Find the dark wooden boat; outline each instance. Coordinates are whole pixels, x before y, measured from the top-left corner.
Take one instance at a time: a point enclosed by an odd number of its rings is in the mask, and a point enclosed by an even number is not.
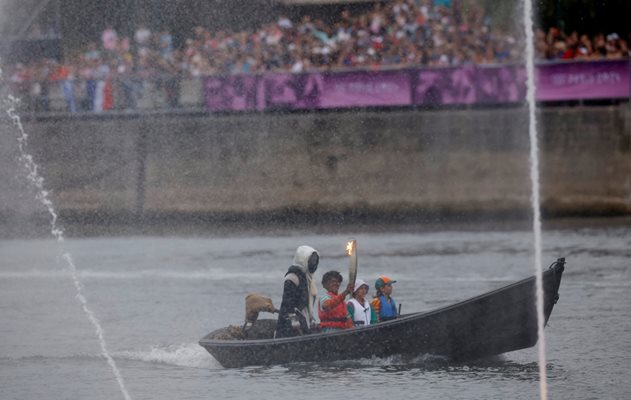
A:
[[[238,339],[240,327],[222,328],[207,335],[198,342],[224,367],[240,367],[254,365],[284,364],[294,362],[318,362],[399,355],[412,358],[422,354],[436,355],[459,361],[476,359],[534,346],[538,340],[535,285],[535,278],[531,277],[504,287],[458,303],[432,311],[405,315],[392,321],[330,333],[317,333],[295,337],[274,339],[275,320],[258,320],[243,339]],[[544,311],[546,324],[558,299],[558,292],[566,259],[560,258],[543,273]]]

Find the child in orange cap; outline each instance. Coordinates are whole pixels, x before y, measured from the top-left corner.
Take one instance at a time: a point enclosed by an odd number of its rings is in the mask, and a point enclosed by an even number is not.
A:
[[[397,282],[384,275],[378,277],[375,283],[375,287],[377,292],[371,303],[377,318],[377,322],[382,322],[394,319],[398,316],[396,301],[391,297],[392,291],[392,284]]]

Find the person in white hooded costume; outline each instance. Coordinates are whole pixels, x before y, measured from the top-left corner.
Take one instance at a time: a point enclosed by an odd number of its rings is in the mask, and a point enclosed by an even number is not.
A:
[[[315,325],[314,312],[314,306],[317,295],[317,288],[313,276],[319,264],[319,253],[312,247],[303,245],[297,248],[292,266],[288,270],[285,276],[282,300],[280,307],[279,315],[275,333],[275,337],[289,337],[309,333]]]

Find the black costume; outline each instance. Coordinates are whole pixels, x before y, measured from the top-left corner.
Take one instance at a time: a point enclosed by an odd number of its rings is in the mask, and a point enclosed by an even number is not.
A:
[[[312,274],[317,268],[319,257],[316,250],[308,246],[300,246],[296,252],[293,265],[288,270],[285,276],[282,298],[276,330],[276,337],[288,337],[309,333],[314,320],[313,315],[313,303],[317,294],[315,291],[315,286],[311,280]]]
[[[305,334],[309,332],[309,327],[307,323],[306,317],[296,310],[302,310],[308,306],[308,292],[307,279],[305,274],[298,266],[291,266],[285,276],[291,273],[297,274],[300,284],[296,286],[293,281],[288,279],[284,281],[283,297],[280,308],[276,331],[276,337],[285,337],[294,336],[299,333]],[[300,324],[300,333],[292,327],[292,322],[290,317],[293,313]]]

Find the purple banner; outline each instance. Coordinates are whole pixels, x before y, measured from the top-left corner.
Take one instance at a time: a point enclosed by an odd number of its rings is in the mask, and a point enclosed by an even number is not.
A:
[[[383,106],[500,104],[521,102],[525,100],[526,86],[526,72],[522,66],[503,65],[499,66],[465,66],[461,67],[381,71],[360,71],[329,73],[272,73],[260,75],[243,75],[208,77],[205,81],[206,104],[210,111],[235,111],[287,109],[316,109]],[[612,61],[571,62],[537,65],[537,90],[536,99],[540,101],[612,98],[630,98],[629,60]]]
[[[206,104],[210,111],[247,111],[256,109],[257,101],[258,77],[253,75],[234,75],[232,76],[219,76],[206,78],[205,85]]]
[[[263,89],[260,95],[259,109],[299,109],[332,108],[411,105],[411,84],[409,71],[399,70],[395,71],[369,72],[363,71],[322,74],[318,73],[304,74],[268,74],[263,76]]]
[[[415,71],[417,82],[414,88],[414,104],[421,105],[458,105],[517,102],[524,99],[526,90],[525,85],[525,73],[522,68],[514,66],[481,67],[468,66],[459,68],[431,69]]]
[[[500,67],[478,67],[476,73],[476,97],[477,103],[514,103],[523,101],[526,96],[526,69],[516,66],[502,66]]]
[[[258,106],[259,110],[282,109],[312,109],[321,107],[321,99],[323,90],[322,75],[318,73],[306,74],[299,74],[284,73],[280,74],[267,74],[262,76],[259,94],[259,99]]]
[[[550,100],[562,100],[616,98],[629,98],[630,94],[629,67],[629,60],[617,60],[611,61],[571,62],[557,64],[539,65],[537,69],[537,100],[543,101]]]
[[[326,75],[324,81],[324,92],[320,106],[328,108],[382,106],[393,106],[410,105],[412,89],[409,71],[405,70],[397,71],[369,72],[350,72]]]

